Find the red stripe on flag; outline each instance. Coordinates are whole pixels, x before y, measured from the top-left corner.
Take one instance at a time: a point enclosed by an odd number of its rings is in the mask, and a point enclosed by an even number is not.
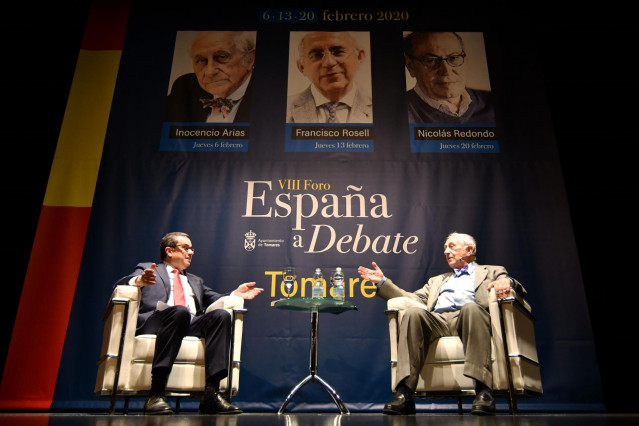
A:
[[[50,408],[54,393],[60,361],[82,256],[91,207],[55,207],[43,206],[36,233],[16,318],[0,388],[0,408],[45,410]]]
[[[82,49],[91,50],[122,50],[123,48],[126,29],[128,23],[131,0],[93,0],[89,13],[85,32],[81,47]]]

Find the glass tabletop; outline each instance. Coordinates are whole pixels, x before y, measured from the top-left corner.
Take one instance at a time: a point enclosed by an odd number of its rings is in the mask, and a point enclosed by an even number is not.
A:
[[[278,309],[309,312],[312,311],[333,313],[338,314],[348,310],[357,310],[358,308],[351,302],[344,300],[339,300],[331,298],[289,298],[275,301],[272,305]]]

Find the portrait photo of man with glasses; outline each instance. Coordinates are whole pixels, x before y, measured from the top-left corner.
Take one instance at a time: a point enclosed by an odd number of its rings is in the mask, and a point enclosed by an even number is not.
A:
[[[482,33],[430,32],[405,32],[403,43],[405,65],[407,73],[407,98],[409,123],[471,123],[494,124],[495,120]]]
[[[286,123],[372,123],[373,119],[371,88],[370,61],[368,54],[370,41],[367,33],[341,32],[291,32],[290,47],[290,61]]]

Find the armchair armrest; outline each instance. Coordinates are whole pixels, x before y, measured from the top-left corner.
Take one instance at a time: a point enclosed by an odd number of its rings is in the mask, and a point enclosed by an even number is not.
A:
[[[236,395],[239,388],[239,372],[241,361],[241,354],[243,327],[243,317],[246,310],[244,307],[244,299],[238,296],[229,295],[220,298],[208,306],[205,312],[207,313],[213,310],[220,309],[225,309],[231,314],[234,321],[233,334],[231,340],[230,355],[231,353],[231,360],[227,377],[220,382],[220,389],[226,396],[229,401],[233,395]]]
[[[404,296],[392,298],[387,300],[387,309],[385,312],[388,318],[390,351],[391,377],[391,389],[393,389],[393,382],[396,374],[398,355],[398,345],[399,327],[403,314],[408,308],[415,307],[426,310],[427,308],[425,304],[417,300]]]
[[[508,297],[501,299],[496,298],[494,289],[490,289],[489,298],[489,310],[491,318],[494,356],[498,360],[507,360],[503,362],[499,361],[493,368],[493,375],[494,387],[498,389],[506,389],[513,384],[512,376],[520,376],[520,373],[514,374],[512,370],[513,365],[517,366],[517,359],[524,358],[538,365],[534,329],[534,320],[531,307],[523,297],[512,290]],[[524,385],[516,385],[517,389]]]
[[[523,296],[518,293],[513,289],[510,290],[510,294],[507,297],[500,299],[497,298],[494,289],[491,289],[489,293],[489,303],[497,302],[498,300],[502,302],[506,301],[518,303],[520,306],[522,308],[530,314],[532,314],[532,309],[529,303],[525,300]]]
[[[139,300],[140,288],[132,285],[119,285],[114,288],[112,295],[112,298],[125,298],[133,300]]]
[[[389,299],[388,298],[387,305],[388,310],[405,310],[411,307],[417,307],[426,310],[427,308],[425,304],[414,299],[407,297],[403,296],[401,297],[397,297]]]
[[[99,367],[95,390],[99,394],[112,394],[112,398],[116,397],[113,390],[125,387],[128,381],[132,352],[131,348],[134,342],[138,311],[139,307],[140,291],[138,287],[127,285],[118,285],[113,291],[107,307],[102,317],[104,328],[102,346],[98,363]]]
[[[137,286],[123,285],[118,285],[114,289],[106,309],[102,316],[102,320],[105,324],[104,338],[102,342],[109,346],[108,342],[111,341],[111,350],[103,350],[103,355],[106,353],[117,353],[118,351],[113,349],[113,342],[116,338],[119,342],[119,338],[126,333],[130,333],[135,334],[135,330],[140,296],[140,290]]]
[[[138,287],[127,285],[120,285],[115,287],[112,293],[111,297],[107,306],[101,318],[104,323],[112,313],[112,310],[116,304],[127,304],[131,301],[138,301],[139,299],[140,292]]]
[[[213,303],[208,306],[205,312],[206,314],[212,310],[217,309],[242,309],[244,306],[244,299],[238,296],[228,295],[230,296],[224,296],[220,298]]]
[[[387,300],[387,309],[386,313],[389,317],[389,321],[393,322],[394,319],[395,324],[392,324],[391,327],[397,327],[401,321],[405,310],[409,308],[414,307],[422,309],[427,310],[426,304],[406,296],[392,298]],[[393,314],[394,318],[391,318],[391,314]]]

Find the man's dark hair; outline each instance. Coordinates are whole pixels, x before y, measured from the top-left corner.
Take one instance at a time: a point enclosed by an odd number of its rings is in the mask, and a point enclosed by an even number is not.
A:
[[[167,234],[162,238],[160,246],[160,256],[163,261],[166,256],[166,250],[165,252],[166,247],[176,247],[178,237],[185,237],[190,239],[190,236],[188,234],[181,232],[172,232]]]

